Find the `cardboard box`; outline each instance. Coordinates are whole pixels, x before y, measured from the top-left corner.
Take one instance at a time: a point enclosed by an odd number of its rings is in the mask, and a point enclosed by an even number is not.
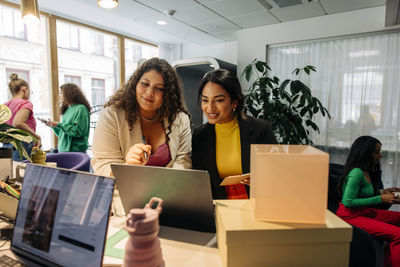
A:
[[[329,166],[329,154],[310,146],[302,145],[251,145],[251,174],[250,197],[254,211],[255,220],[275,221],[280,222],[315,223],[322,224],[325,222],[327,202]]]
[[[254,267],[261,266],[319,266],[330,266],[334,267],[341,266],[348,266],[349,258],[350,243],[352,238],[352,227],[348,224],[332,213],[328,211],[326,217],[325,224],[276,223],[257,221],[254,220],[250,200],[215,200],[216,214],[217,240],[222,259],[223,266],[235,267],[244,266],[250,266]]]
[[[10,176],[8,177],[13,178],[13,176],[12,169],[13,171],[12,149],[10,148],[6,148],[0,147],[0,181],[2,181],[6,176]]]
[[[12,220],[15,220],[18,204],[19,200],[15,198],[2,193],[0,193],[0,213],[8,218]]]

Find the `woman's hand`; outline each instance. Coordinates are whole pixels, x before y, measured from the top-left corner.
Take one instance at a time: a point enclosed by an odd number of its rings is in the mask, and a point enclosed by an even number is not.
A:
[[[400,192],[400,188],[396,187],[393,187],[389,188],[383,189],[383,194],[391,193],[396,192]]]
[[[36,147],[41,148],[42,144],[41,141],[41,137],[40,136],[36,136],[36,140],[37,139],[34,143],[34,147]]]
[[[399,196],[396,196],[392,193],[385,193],[381,195],[380,194],[381,200],[382,198],[383,203],[388,204],[398,204],[400,203]]]
[[[245,178],[240,181],[240,183],[246,185],[250,186],[250,177],[246,178]]]
[[[59,122],[55,121],[51,121],[49,120],[46,124],[47,126],[52,127],[56,127],[57,126]]]
[[[148,162],[150,154],[151,154],[151,145],[146,145],[142,143],[138,143],[129,148],[128,152],[125,158],[125,163],[135,165],[144,165]]]

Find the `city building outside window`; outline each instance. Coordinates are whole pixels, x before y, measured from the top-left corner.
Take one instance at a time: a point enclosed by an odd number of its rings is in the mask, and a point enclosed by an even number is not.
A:
[[[29,24],[25,25],[22,21],[20,8],[15,8],[4,4],[0,4],[0,83],[0,103],[4,103],[12,98],[7,87],[10,81],[9,77],[11,73],[17,73],[19,77],[25,80],[29,83],[32,92],[30,100],[33,104],[33,110],[35,118],[39,117],[50,118],[51,94],[49,76],[49,65],[48,28],[48,18],[42,15],[38,24]],[[42,145],[44,150],[50,149],[53,145],[52,130],[37,120],[37,125],[36,132],[42,137]]]
[[[78,27],[73,25],[57,21],[57,43],[59,47],[75,50],[80,50],[80,32]]]
[[[64,78],[64,83],[71,83],[76,84],[80,89],[81,87],[81,77],[79,76],[69,75],[65,75]]]
[[[103,105],[105,101],[105,80],[103,79],[98,79],[92,78],[91,85],[92,83],[92,105]]]
[[[97,34],[92,32],[92,36],[93,48],[93,54],[103,56],[104,54],[104,36],[101,34]]]
[[[125,80],[127,81],[132,74],[137,69],[139,61],[142,59],[149,59],[153,57],[158,57],[159,54],[158,47],[139,42],[128,39],[125,39]]]
[[[0,6],[0,35],[26,40],[27,39],[26,28],[26,27],[22,20],[20,10],[12,9],[14,8],[9,8],[4,6]]]

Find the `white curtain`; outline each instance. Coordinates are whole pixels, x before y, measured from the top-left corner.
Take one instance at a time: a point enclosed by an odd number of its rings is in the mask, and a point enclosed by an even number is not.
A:
[[[383,181],[385,187],[400,186],[400,70],[400,33],[381,33],[372,35],[333,40],[317,41],[308,43],[268,47],[268,61],[272,70],[270,74],[278,77],[282,80],[288,78],[296,78],[292,72],[295,68],[313,64],[318,70],[309,77],[302,75],[301,80],[310,86],[312,92],[327,108],[331,115],[331,120],[321,117],[316,122],[322,132],[313,134],[312,139],[314,143],[330,153],[330,162],[344,164],[350,146],[357,136],[370,135],[379,139],[382,143],[383,157],[381,161],[381,167],[383,171]]]

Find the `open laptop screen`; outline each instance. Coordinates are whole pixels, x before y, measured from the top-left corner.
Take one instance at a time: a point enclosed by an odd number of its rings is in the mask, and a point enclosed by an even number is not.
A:
[[[97,266],[101,265],[110,208],[114,183],[113,179],[80,172],[28,164],[26,168],[15,224],[12,246],[23,252],[37,256],[54,264],[66,266]]]

